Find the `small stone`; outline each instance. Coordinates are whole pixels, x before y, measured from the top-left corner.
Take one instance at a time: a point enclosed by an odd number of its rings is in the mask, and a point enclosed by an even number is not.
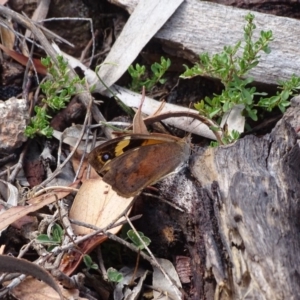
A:
[[[30,117],[29,118],[29,114],[27,104],[25,99],[10,98],[6,101],[0,101],[0,154],[6,154],[10,153],[21,146],[27,139],[27,138],[24,134],[25,129]]]

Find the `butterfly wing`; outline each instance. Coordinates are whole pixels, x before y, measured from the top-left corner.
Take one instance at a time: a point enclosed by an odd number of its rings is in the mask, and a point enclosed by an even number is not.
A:
[[[159,134],[149,135],[132,134],[127,136],[123,136],[104,143],[92,150],[88,157],[89,162],[106,183],[110,184],[115,191],[120,195],[124,197],[130,197],[138,194],[143,188],[156,182],[161,178],[172,172],[183,162],[188,159],[190,152],[190,145],[186,140],[177,138],[172,136]]]
[[[140,147],[131,151],[126,152],[121,156],[117,157],[104,167],[104,173],[103,180],[112,186],[115,191],[120,195],[124,197],[130,197],[138,194],[141,190],[149,185],[153,184],[163,177],[172,172],[182,163],[188,159],[190,151],[190,146],[185,142],[170,142],[145,146]]]

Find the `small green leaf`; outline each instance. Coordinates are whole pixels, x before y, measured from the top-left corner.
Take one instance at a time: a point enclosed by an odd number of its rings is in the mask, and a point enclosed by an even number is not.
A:
[[[45,57],[47,58],[41,58],[41,62],[43,66],[48,67],[49,67],[51,62],[50,57]]]
[[[246,89],[243,89],[242,91],[242,95],[246,101],[245,100],[245,104],[251,105],[253,102],[253,97],[251,93]]]
[[[291,102],[289,101],[281,101],[280,104],[280,106],[285,107],[287,107],[291,105]]]
[[[49,236],[45,234],[41,234],[37,236],[36,241],[40,243],[51,244],[53,243],[53,240],[48,237]]]
[[[290,96],[290,92],[288,90],[284,90],[281,94],[281,97],[282,101],[286,101],[289,97]]]
[[[140,91],[144,85],[146,91],[150,91],[157,83],[163,84],[166,82],[166,78],[162,78],[165,73],[171,64],[171,63],[170,59],[166,59],[163,57],[161,57],[161,63],[156,62],[152,64],[150,68],[152,72],[152,76],[150,78],[146,78],[145,74],[146,68],[145,66],[141,66],[137,63],[135,68],[131,65],[128,69],[128,73],[129,73],[132,79],[132,81],[130,85],[130,88],[135,91]]]
[[[84,255],[83,258],[83,260],[86,266],[89,267],[91,266],[93,262],[91,257],[88,255]]]
[[[210,143],[210,147],[215,148],[219,146],[219,143],[215,141],[211,141]]]
[[[258,117],[257,119],[257,110],[255,109],[251,109],[247,107],[246,106],[246,110],[248,115],[253,121],[257,121]]]
[[[111,268],[108,269],[107,272],[108,279],[109,281],[118,283],[122,281],[124,277],[123,276],[122,274],[115,269],[111,267]]]
[[[161,84],[164,84],[167,80],[168,79],[161,79],[157,81]]]
[[[131,240],[134,244],[135,246],[142,250],[143,248],[144,250],[144,244],[141,242],[140,238],[144,241],[143,242],[147,245],[145,246],[149,246],[151,242],[152,241],[141,232],[138,232],[138,233],[140,236],[141,237],[139,238],[133,230],[129,230],[127,233],[127,235]]]
[[[267,54],[270,54],[271,52],[271,48],[269,46],[265,46],[261,49]]]
[[[156,63],[155,63],[151,65],[151,70],[154,74],[154,75],[158,76],[156,75],[159,74],[160,69],[160,65],[159,65]]]
[[[218,115],[221,110],[221,108],[218,108],[214,109],[209,113],[209,116],[212,120],[214,116]]]
[[[61,226],[56,223],[55,223],[52,228],[52,231],[53,239],[59,242],[61,242],[63,238],[64,232],[64,231]]]
[[[220,127],[210,126],[209,128],[213,131],[218,132],[216,131],[220,131]]]
[[[86,254],[86,255],[83,256],[83,261],[86,266],[88,269],[92,269],[96,270],[98,269],[98,265],[94,263],[91,257],[90,256]]]

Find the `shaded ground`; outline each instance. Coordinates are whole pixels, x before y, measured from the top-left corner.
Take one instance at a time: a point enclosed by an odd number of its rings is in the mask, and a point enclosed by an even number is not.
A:
[[[155,256],[167,258],[175,264],[180,258],[190,259],[189,254],[196,250],[191,249],[188,233],[189,220],[175,209],[160,201],[143,196],[139,198],[133,209],[132,215],[144,214],[142,218],[135,222],[136,227],[152,240],[151,248]],[[77,1],[70,3],[51,4],[48,17],[65,17],[92,18],[95,32],[95,57],[90,65],[92,69],[103,61],[126,21],[128,14],[116,6],[102,2],[96,4],[92,1],[85,2]],[[168,102],[183,105],[188,107],[206,96],[210,96],[221,91],[222,87],[218,81],[200,77],[189,80],[179,80],[178,76],[183,70],[182,65],[191,63],[171,56],[172,65],[166,76],[167,80],[165,84],[156,86],[148,95],[157,99],[164,99]],[[25,176],[31,188],[41,183],[47,176],[47,169],[55,169],[49,154],[49,160],[41,161],[39,156],[45,148],[56,158],[58,149],[58,143],[55,139],[48,141],[41,138],[15,149],[13,154],[18,155],[23,151],[24,147],[28,147],[24,162],[24,168]],[[85,21],[65,21],[61,22],[53,21],[47,27],[76,45],[74,49],[62,45],[63,50],[75,57],[80,57],[83,51],[90,40],[90,24]],[[5,55],[1,67],[1,76],[0,99],[5,100],[22,92],[23,76],[25,68],[14,62]],[[135,266],[137,254],[111,241],[102,245],[102,254],[105,266],[113,266],[118,269],[125,265]],[[74,97],[67,108],[54,117],[50,125],[61,132],[73,123],[82,123],[86,112],[85,107]],[[1,243],[5,245],[5,252],[17,256],[24,244],[29,242],[29,233],[24,234],[24,229],[9,227],[1,237]],[[158,40],[152,40],[145,48],[134,63],[146,65],[149,71],[152,63],[159,60],[161,56],[166,56]],[[294,17],[298,17],[298,5],[294,4],[274,7],[270,10],[271,3],[250,3],[248,7],[243,7],[276,14],[283,14],[290,17],[293,11]],[[86,285],[92,290],[91,294],[96,298],[108,299],[107,291],[111,293],[114,287],[103,280],[97,272],[89,272],[97,279],[96,283],[91,279],[86,281]],[[101,107],[101,112],[108,121],[126,114],[122,111],[114,100],[95,94],[95,99],[105,100]],[[184,290],[190,297],[196,288],[190,280],[192,273],[188,262],[184,268],[181,278]],[[266,122],[272,120],[268,123],[258,124],[251,124],[253,128],[260,125],[262,130],[254,133],[261,134],[269,131],[280,115],[277,111],[266,117]],[[168,198],[169,188],[159,184],[158,189],[152,193],[157,196]],[[16,157],[6,155],[12,153],[2,153],[1,162],[4,169],[11,160],[15,161]],[[36,249],[30,249],[24,257],[32,261],[38,257]],[[128,86],[130,82],[129,74],[125,74],[117,83],[123,86]],[[209,141],[203,138],[196,137],[193,141],[203,145],[208,145]],[[90,254],[94,261],[99,260],[99,252],[94,251]],[[34,78],[29,91],[35,91],[37,87],[37,82]],[[21,8],[30,16],[32,11],[31,7]],[[89,47],[84,61],[88,62],[91,52]],[[147,268],[150,263],[141,260],[140,265]],[[197,251],[202,252],[201,243],[197,240]],[[52,210],[47,208],[41,213],[52,214]],[[208,206],[207,220],[213,208]],[[39,58],[42,52],[38,50],[34,55]],[[275,91],[274,87],[267,87],[271,93]],[[81,264],[76,271],[82,270],[85,266]],[[32,231],[37,229],[38,224],[33,224]],[[39,216],[35,221],[39,223],[43,217]],[[216,226],[213,218],[209,226]],[[66,146],[63,151],[66,155],[69,150]],[[241,3],[225,3],[234,4],[240,7]],[[186,175],[191,181],[189,170]],[[197,270],[203,275],[205,270]],[[104,285],[97,290],[99,284]],[[147,282],[150,286],[152,281]]]

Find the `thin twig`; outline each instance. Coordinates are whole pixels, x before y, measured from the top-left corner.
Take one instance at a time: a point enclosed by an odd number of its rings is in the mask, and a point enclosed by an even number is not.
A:
[[[189,118],[198,120],[206,125],[210,128],[212,127],[217,128],[219,128],[219,125],[215,123],[211,120],[207,118],[196,113],[192,113],[187,111],[183,111],[181,112],[174,112],[162,113],[158,115],[152,116],[148,118],[147,117],[144,121],[146,125],[149,125],[156,122],[162,121],[162,120],[174,117],[189,117]],[[220,131],[212,130],[217,140],[220,144],[220,145],[224,145],[223,144]]]
[[[92,50],[92,54],[89,59],[89,63],[88,67],[90,67],[94,58],[95,42],[95,37],[98,36],[99,32],[99,31],[100,30],[96,29],[94,35],[88,43],[86,47],[84,49],[81,54],[80,60],[82,63],[86,55],[88,50],[90,49],[91,45],[93,46]]]
[[[36,197],[48,191],[50,191],[56,189],[69,190],[73,192],[77,192],[80,190],[72,187],[62,186],[52,186],[50,187],[46,187],[40,190],[33,195],[33,197]]]
[[[184,212],[186,211],[173,203],[165,199],[161,198],[161,197],[150,193],[142,192],[143,195],[154,198],[159,199],[157,200],[161,201],[174,208],[177,210],[182,211],[180,212]]]
[[[100,228],[96,226],[82,221],[70,219],[70,221],[72,224],[84,227],[98,231]],[[128,223],[126,222],[128,221],[124,220],[116,223],[111,227],[109,228],[111,229],[115,227],[121,226]],[[140,219],[142,217],[141,213],[140,215],[137,215],[129,218],[131,219],[129,220],[134,221]]]
[[[100,269],[102,276],[102,277],[106,282],[108,279],[108,277],[107,272],[104,265],[104,262],[101,249],[101,245],[97,247],[97,256],[99,264]]]
[[[21,154],[20,155],[18,162],[16,165],[16,166],[11,174],[8,179],[8,182],[13,182],[15,179],[20,170],[23,168],[23,162],[29,146],[30,142],[31,141],[28,141],[25,146]]]
[[[121,214],[120,214],[105,227],[104,228],[100,228],[94,232],[86,235],[77,239],[76,240],[75,242],[77,245],[89,239],[94,236],[99,234],[103,234],[108,235],[109,232],[107,231],[109,230],[114,227],[115,227],[115,223],[121,218],[128,213],[132,206],[135,200],[136,199],[132,199],[132,200],[129,204],[124,210]],[[51,251],[54,253],[58,252],[59,253],[70,249],[75,245],[72,243],[68,243],[70,244],[58,247],[54,247],[56,248]]]
[[[85,153],[87,152],[87,148],[89,143],[89,137],[91,121],[91,115],[89,112],[88,117],[87,125],[84,128],[84,129],[86,133],[87,138],[85,139],[84,150],[83,154],[84,153],[81,157],[80,162],[76,171],[76,173],[73,182],[75,182],[76,181],[81,169],[85,159]],[[90,88],[89,87],[87,83],[88,82],[84,82],[86,83],[86,89]],[[93,100],[90,94],[90,101],[92,102]]]

